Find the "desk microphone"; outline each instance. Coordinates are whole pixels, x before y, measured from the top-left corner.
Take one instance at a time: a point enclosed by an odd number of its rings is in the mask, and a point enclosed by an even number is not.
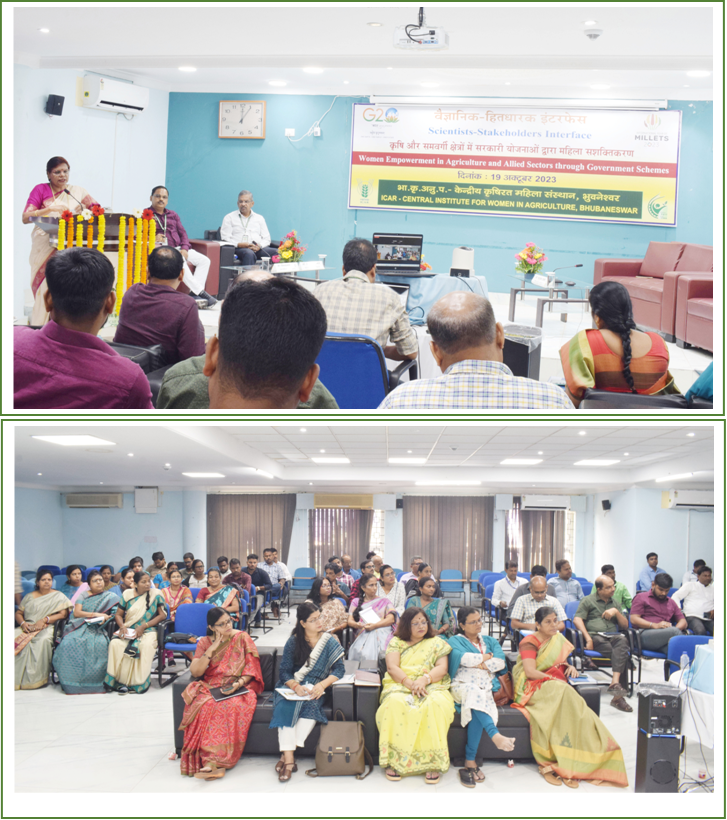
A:
[[[582,263],[570,266],[566,266],[554,269],[553,270],[552,272],[559,270],[571,268],[578,268],[583,267]]]
[[[80,205],[83,210],[85,207],[68,189],[64,189],[64,193],[68,194],[71,197]]]

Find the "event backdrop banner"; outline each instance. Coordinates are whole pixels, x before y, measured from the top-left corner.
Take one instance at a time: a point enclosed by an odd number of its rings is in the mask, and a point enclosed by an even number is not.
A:
[[[349,198],[349,207],[632,223],[667,227],[676,225],[681,111],[577,110],[418,105],[382,106],[354,103]]]

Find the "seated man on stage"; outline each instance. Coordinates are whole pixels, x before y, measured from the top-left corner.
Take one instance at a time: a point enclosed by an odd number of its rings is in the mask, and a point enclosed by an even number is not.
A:
[[[156,244],[172,246],[179,250],[184,259],[184,283],[195,296],[206,299],[211,306],[218,300],[204,290],[210,265],[210,261],[208,257],[192,249],[186,232],[177,213],[166,208],[169,197],[169,191],[163,186],[156,186],[153,190],[150,198],[156,224]],[[195,264],[195,271],[193,275],[187,263]]]
[[[45,307],[51,319],[40,331],[27,327],[14,327],[14,405],[16,409],[153,409],[149,381],[139,365],[121,356],[97,335],[114,309],[116,299],[114,268],[106,256],[94,249],[76,247],[53,254],[47,262],[46,271],[47,291],[44,296]]]
[[[224,217],[220,230],[220,237],[222,241],[235,245],[235,255],[241,265],[254,265],[256,261],[264,257],[271,257],[277,253],[277,248],[270,246],[271,237],[264,218],[260,215],[252,211],[254,200],[250,191],[242,190],[238,197],[238,210],[228,214]]]
[[[173,364],[193,356],[203,355],[205,350],[205,337],[196,302],[190,295],[176,291],[184,276],[184,260],[181,252],[172,247],[157,246],[148,257],[148,282],[135,284],[124,294],[114,341],[123,344],[149,346],[159,344],[163,347],[167,364]]]

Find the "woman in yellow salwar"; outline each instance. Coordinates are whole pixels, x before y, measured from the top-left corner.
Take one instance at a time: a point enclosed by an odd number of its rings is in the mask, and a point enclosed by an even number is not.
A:
[[[17,628],[14,635],[15,669],[15,689],[37,689],[47,685],[51,667],[53,644],[54,623],[66,617],[72,605],[68,597],[61,592],[52,588],[53,578],[51,572],[40,570],[36,575],[35,589],[23,598],[15,616]]]
[[[531,747],[540,772],[548,783],[576,788],[581,779],[596,785],[626,787],[628,783],[621,749],[606,727],[566,679],[579,673],[567,660],[574,647],[558,632],[556,611],[550,607],[541,607],[534,613],[538,629],[519,643],[520,656],[513,672],[514,706],[522,711],[530,723]]]
[[[134,574],[134,588],[124,592],[115,616],[119,631],[109,643],[108,666],[103,685],[108,689],[123,694],[130,693],[144,693],[150,686],[152,665],[157,647],[157,636],[156,625],[166,617],[166,604],[161,591],[153,586],[149,574],[143,571]],[[133,638],[122,637],[130,630],[135,633]]]
[[[425,774],[426,783],[434,785],[440,780],[440,772],[446,772],[449,767],[447,735],[454,716],[454,701],[449,691],[450,683],[447,660],[451,647],[441,638],[437,636],[424,610],[417,607],[411,607],[402,614],[395,636],[391,640],[386,651],[387,673],[384,678],[380,704],[376,716],[379,733],[380,763],[388,780],[397,781],[404,775]]]

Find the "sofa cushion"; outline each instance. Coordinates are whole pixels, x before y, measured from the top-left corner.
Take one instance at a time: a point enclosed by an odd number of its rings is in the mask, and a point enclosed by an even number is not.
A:
[[[661,305],[662,299],[664,279],[661,279],[639,276],[632,278],[627,288],[632,299],[639,299],[643,301],[652,302]]]
[[[686,244],[683,252],[676,266],[675,270],[679,271],[694,272],[709,272],[713,271],[713,247],[711,246],[692,244]]]
[[[671,271],[675,270],[685,247],[683,243],[674,242],[670,243],[650,242],[642,264],[640,274],[646,276],[662,278],[665,271]]]
[[[264,690],[269,691],[273,689],[278,680],[274,677],[276,662],[276,658],[277,652],[273,651],[266,651],[261,648],[259,652],[259,658],[264,684]]]
[[[687,312],[689,315],[711,320],[713,320],[713,298],[700,297],[698,298],[693,298],[688,300],[687,305]]]
[[[529,727],[529,722],[523,713],[518,709],[509,706],[501,707],[498,707],[498,718],[497,725],[499,729]],[[452,726],[461,728],[461,713],[455,712],[454,720]]]

